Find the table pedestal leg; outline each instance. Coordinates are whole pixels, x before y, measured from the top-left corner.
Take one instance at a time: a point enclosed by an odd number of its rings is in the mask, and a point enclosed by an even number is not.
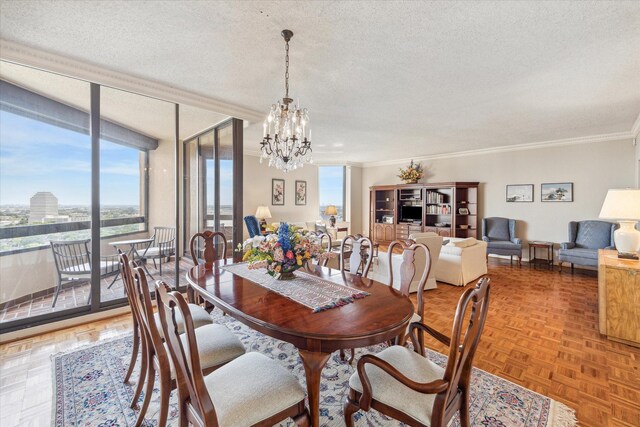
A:
[[[311,425],[315,427],[319,426],[319,409],[321,372],[329,358],[331,354],[329,353],[315,352],[304,350],[299,350],[299,353],[302,360],[306,375],[307,388],[309,404],[309,410],[312,422]]]

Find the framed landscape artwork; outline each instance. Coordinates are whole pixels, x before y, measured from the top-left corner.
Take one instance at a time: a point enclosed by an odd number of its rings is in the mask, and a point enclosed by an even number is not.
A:
[[[533,202],[533,194],[534,184],[526,184],[522,185],[506,185],[506,202]]]
[[[272,179],[272,205],[285,205],[285,179]]]
[[[542,183],[541,186],[541,201],[546,202],[573,202],[573,183]]]
[[[295,183],[295,205],[306,205],[307,203],[307,182],[305,181],[300,181],[296,180]]]

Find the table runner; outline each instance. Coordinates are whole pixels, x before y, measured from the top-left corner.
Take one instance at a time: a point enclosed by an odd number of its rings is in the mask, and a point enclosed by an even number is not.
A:
[[[248,268],[248,263],[238,263],[219,267],[255,283],[312,309],[314,313],[345,305],[370,295],[369,293],[336,283],[299,270],[294,272],[294,278],[287,280],[279,280],[266,273],[264,269],[253,270]]]

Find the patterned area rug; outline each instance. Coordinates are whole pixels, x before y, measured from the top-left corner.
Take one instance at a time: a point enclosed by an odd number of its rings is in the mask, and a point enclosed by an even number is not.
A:
[[[132,347],[132,337],[128,336],[54,356],[54,388],[55,392],[54,421],[56,426],[135,426],[137,413],[129,407],[135,384],[123,384],[122,379],[126,372]],[[471,426],[512,427],[568,427],[576,425],[574,411],[560,403],[503,379],[475,368],[472,375],[471,406]],[[257,351],[267,355],[292,371],[305,387],[304,371],[296,349],[290,344],[275,340],[251,329],[227,316],[222,317],[216,309],[213,316],[216,321],[225,325],[239,336],[248,351]],[[333,354],[323,372],[321,386],[321,426],[343,426],[342,406],[348,387],[348,380],[354,370],[356,361],[351,365],[341,362],[337,353]],[[401,424],[373,410],[367,413],[361,411],[356,414],[356,426],[396,426]],[[156,426],[159,397],[159,390],[157,382],[144,426]],[[175,390],[171,397],[169,426],[177,426],[177,413]],[[375,353],[383,350],[384,344],[357,350],[356,360],[365,353]],[[447,358],[441,354],[429,351],[429,358],[443,367]],[[459,426],[457,415],[449,426]],[[137,380],[138,362],[131,381]],[[283,422],[281,426],[291,426],[293,422]]]

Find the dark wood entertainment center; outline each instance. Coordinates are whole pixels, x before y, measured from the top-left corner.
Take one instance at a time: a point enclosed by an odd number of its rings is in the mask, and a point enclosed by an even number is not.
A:
[[[407,239],[412,233],[427,232],[435,232],[444,237],[478,237],[478,182],[447,182],[445,183],[413,184],[383,185],[370,187],[370,218],[369,235],[371,239],[377,242],[389,242],[395,239]]]

